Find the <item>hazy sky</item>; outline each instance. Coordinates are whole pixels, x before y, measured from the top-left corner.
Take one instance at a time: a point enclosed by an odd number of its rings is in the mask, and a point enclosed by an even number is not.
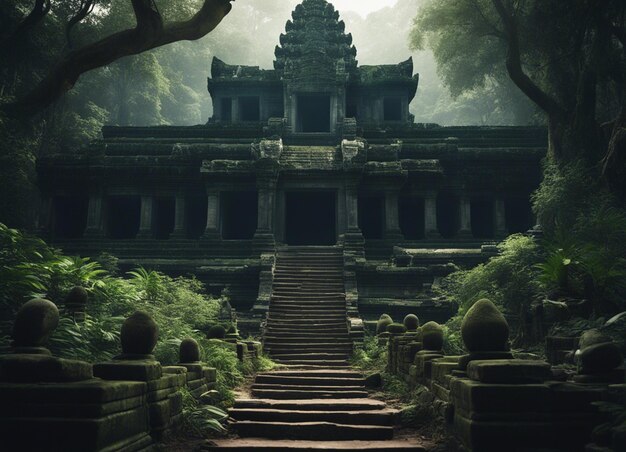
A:
[[[365,17],[369,13],[383,8],[389,6],[394,6],[397,2],[397,0],[329,0],[340,12],[347,11],[354,11]]]

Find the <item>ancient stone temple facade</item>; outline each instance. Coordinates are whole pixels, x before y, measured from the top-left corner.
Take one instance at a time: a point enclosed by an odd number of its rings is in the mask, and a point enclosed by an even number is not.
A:
[[[470,266],[483,260],[493,248],[482,245],[533,226],[529,197],[540,181],[540,159],[546,154],[546,130],[526,127],[446,127],[415,123],[408,107],[418,91],[418,78],[411,59],[395,65],[359,66],[352,40],[334,7],[324,0],[304,0],[295,10],[275,51],[274,70],[229,64],[214,58],[208,85],[215,113],[206,125],[187,127],[103,127],[103,138],[92,143],[80,154],[47,156],[39,161],[42,200],[40,227],[42,235],[67,251],[94,256],[106,251],[119,257],[123,268],[144,265],[175,274],[195,273],[215,292],[229,286],[233,305],[242,314],[255,306],[260,313],[271,286],[273,255],[283,247],[326,246],[342,249],[346,263],[346,292],[357,310],[369,318],[382,310],[409,309],[437,317],[437,301],[430,292],[431,285],[450,270],[449,262]]]

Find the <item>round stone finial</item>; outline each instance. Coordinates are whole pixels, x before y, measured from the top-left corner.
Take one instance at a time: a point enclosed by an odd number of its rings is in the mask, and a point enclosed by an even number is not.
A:
[[[376,334],[380,334],[386,332],[389,325],[393,323],[393,321],[391,317],[390,316],[386,314],[382,314],[379,319],[377,323],[376,330]]]
[[[80,286],[74,286],[67,295],[65,299],[65,305],[69,307],[74,309],[84,307],[87,305],[88,299],[88,293],[84,287]]]
[[[207,338],[210,339],[224,339],[226,336],[226,329],[221,325],[214,325],[208,330],[207,334]]]
[[[408,331],[415,331],[419,328],[420,324],[419,319],[416,315],[412,314],[409,314],[404,317],[403,323],[406,327]]]
[[[461,332],[464,343],[466,347],[470,352],[490,351],[508,351],[509,326],[506,320],[494,303],[487,299],[481,299],[474,304],[467,312],[464,317],[461,326]]]
[[[121,338],[122,350],[124,355],[147,355],[151,354],[155,347],[157,342],[159,329],[156,323],[149,314],[141,311],[137,311],[125,320],[121,329]]]
[[[179,363],[195,363],[200,361],[200,350],[198,342],[192,338],[186,338],[181,342],[179,350]]]
[[[32,299],[23,305],[18,312],[13,327],[13,347],[38,347],[45,346],[49,338],[57,327],[59,322],[59,312],[57,306],[49,300],[41,299]]]
[[[442,326],[437,323],[438,322],[430,321],[425,324],[421,327],[422,333],[422,343],[424,350],[438,351],[442,349],[444,341],[444,334]]]

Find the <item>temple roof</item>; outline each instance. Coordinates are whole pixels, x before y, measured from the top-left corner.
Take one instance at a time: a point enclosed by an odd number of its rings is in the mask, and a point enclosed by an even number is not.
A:
[[[259,66],[230,65],[216,57],[214,57],[212,62],[211,71],[211,76],[213,80],[218,80],[222,79],[229,80],[245,80],[256,81],[271,80],[280,80],[275,70],[268,70],[260,69]]]

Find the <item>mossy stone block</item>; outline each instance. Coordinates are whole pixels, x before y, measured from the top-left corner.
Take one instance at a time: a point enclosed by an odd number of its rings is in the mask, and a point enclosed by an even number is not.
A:
[[[45,355],[15,354],[0,356],[0,381],[18,383],[50,383],[73,382],[87,380],[93,378],[92,365],[83,361],[71,360]]]
[[[506,383],[511,384],[540,383],[551,379],[552,374],[550,365],[542,361],[514,360],[497,360],[473,361],[468,364],[466,372],[470,379],[486,383]]]
[[[495,305],[490,300],[482,299],[475,303],[467,312],[463,319],[461,326],[461,331],[463,340],[466,347],[470,352],[491,351],[505,351],[508,349],[509,327],[507,321]]]

